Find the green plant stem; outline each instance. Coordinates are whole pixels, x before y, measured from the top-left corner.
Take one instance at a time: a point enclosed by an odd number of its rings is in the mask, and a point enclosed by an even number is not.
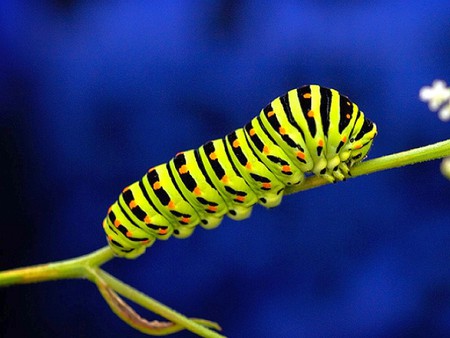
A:
[[[369,174],[380,171],[396,168],[421,162],[428,161],[450,156],[450,139],[430,145],[414,149],[381,157],[371,160],[365,161],[351,168],[351,178]],[[310,176],[297,186],[291,186],[286,188],[284,194],[287,195],[329,184],[330,182],[318,176]]]
[[[149,310],[172,322],[179,324],[186,329],[203,337],[220,338],[224,338],[225,336],[219,334],[191,320],[163,304],[139,291],[121,281],[109,274],[105,271],[100,269],[91,269],[89,279],[95,282],[99,278],[103,281],[116,292]]]
[[[24,284],[55,280],[64,279],[86,278],[89,274],[88,268],[95,266],[100,266],[114,257],[113,251],[107,246],[88,254],[71,259],[21,268],[0,272],[0,287],[16,284]]]

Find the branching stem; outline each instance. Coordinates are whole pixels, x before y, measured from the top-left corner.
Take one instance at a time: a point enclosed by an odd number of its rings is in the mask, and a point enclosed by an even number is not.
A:
[[[112,250],[107,246],[89,254],[75,258],[56,262],[9,270],[0,272],[0,287],[18,284],[24,284],[63,279],[87,279],[97,284],[104,283],[109,288],[138,304],[182,327],[204,337],[225,337],[209,329],[205,326],[218,328],[217,324],[203,320],[189,319],[119,280],[102,270],[100,266],[114,257]],[[352,178],[380,171],[450,156],[450,139],[438,143],[382,157],[364,162],[351,169]],[[319,177],[311,175],[301,185],[287,188],[284,194],[290,194],[324,185],[330,183]]]

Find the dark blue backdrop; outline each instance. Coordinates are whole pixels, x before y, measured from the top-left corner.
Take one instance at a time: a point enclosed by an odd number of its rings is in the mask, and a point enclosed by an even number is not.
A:
[[[369,157],[376,157],[449,138],[449,124],[442,123],[418,98],[419,88],[440,77],[450,82],[450,2],[429,0],[401,2],[383,1],[337,3],[333,1],[169,1],[155,5],[148,1],[119,2],[83,1],[2,1],[0,8],[0,249],[0,270],[78,256],[106,245],[100,221],[123,187],[141,177],[149,167],[166,161],[178,151],[193,148],[243,125],[274,97],[300,85],[314,83],[335,88],[350,97],[378,125],[379,134]],[[335,337],[437,336],[450,335],[450,183],[439,174],[439,160],[429,163],[383,172],[287,197],[279,208],[267,210],[257,206],[251,219],[238,223],[227,219],[216,231],[197,230],[192,238],[156,243],[147,254],[134,261],[116,259],[104,266],[108,271],[187,315],[218,320],[229,337]],[[112,337],[141,335],[115,318],[92,284],[84,281],[65,281],[0,289],[0,337]]]

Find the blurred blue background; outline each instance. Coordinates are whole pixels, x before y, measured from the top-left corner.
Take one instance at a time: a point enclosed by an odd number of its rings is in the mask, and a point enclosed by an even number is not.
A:
[[[370,154],[372,158],[448,139],[450,125],[442,122],[418,98],[419,89],[439,77],[450,82],[450,1],[381,1],[340,3],[332,1],[170,1],[154,3],[149,1],[2,1],[0,10],[0,270],[72,257],[93,251],[106,244],[100,221],[123,187],[141,177],[149,167],[167,161],[178,151],[194,148],[211,139],[221,137],[254,117],[268,102],[292,88],[312,83],[335,88],[350,97],[378,125],[379,133]],[[197,230],[191,238],[157,243],[138,260],[115,259],[104,266],[109,272],[187,315],[219,321],[228,337],[351,337],[450,336],[450,182],[439,175],[440,160],[376,174],[286,197],[282,205],[270,211],[256,206],[251,219],[238,223],[227,219],[214,231]],[[72,280],[0,289],[0,337],[137,337],[141,336],[115,317],[91,283]],[[193,337],[185,332],[174,337]],[[141,312],[147,318],[155,315]]]

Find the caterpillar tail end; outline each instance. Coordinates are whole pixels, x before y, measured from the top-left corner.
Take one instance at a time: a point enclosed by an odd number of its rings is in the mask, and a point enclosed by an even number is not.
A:
[[[118,257],[130,259],[134,259],[145,253],[146,249],[152,245],[155,241],[155,237],[149,240],[129,243],[125,243],[123,239],[118,238],[114,237],[106,231],[107,235],[106,236],[107,241],[114,254]]]
[[[112,243],[112,240],[108,237],[110,236],[106,236],[108,243],[110,247],[113,251],[116,257],[131,259],[134,259],[145,253],[146,250],[148,246],[140,245],[133,248],[124,249],[117,246],[116,244]]]

